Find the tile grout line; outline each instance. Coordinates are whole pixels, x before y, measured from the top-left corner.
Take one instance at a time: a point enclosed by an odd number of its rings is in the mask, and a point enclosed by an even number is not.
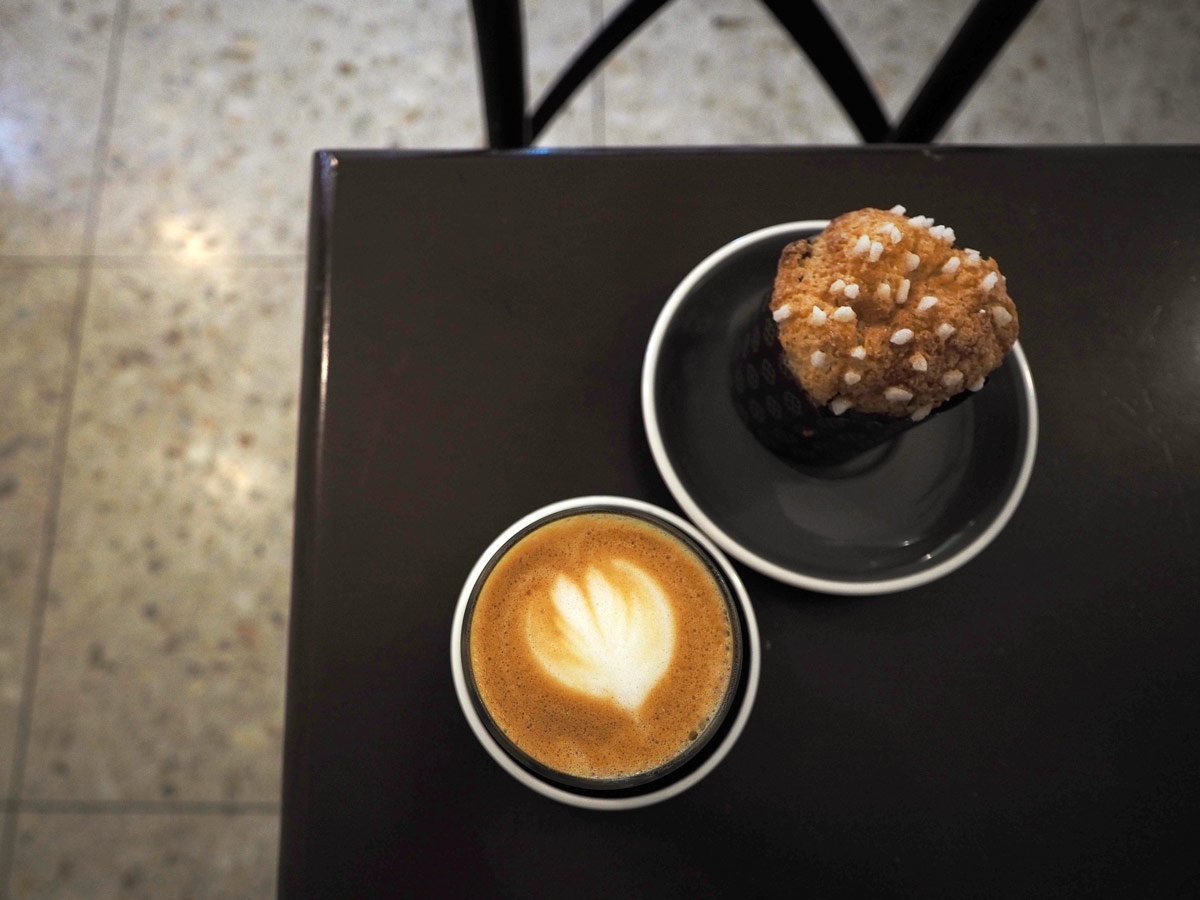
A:
[[[175,267],[180,268],[195,268],[201,265],[209,269],[220,268],[283,268],[305,263],[307,257],[301,253],[255,254],[218,254],[200,259],[184,259],[178,254],[170,252],[154,252],[130,254],[92,254],[88,256],[57,255],[51,256],[0,256],[0,269],[7,267],[17,268],[46,267],[89,264],[92,269]]]
[[[63,254],[29,255],[6,255],[0,254],[0,268],[8,267],[17,268],[50,267],[62,267],[72,265],[81,265],[84,259],[81,255]]]
[[[141,815],[278,815],[282,806],[276,801],[161,801],[127,800],[109,801],[63,800],[25,800],[18,805],[21,813],[56,814]]]
[[[1103,124],[1103,119],[1097,91],[1091,51],[1082,10],[1082,0],[1072,0],[1077,29],[1082,47],[1082,65],[1084,73],[1085,83],[1090,93],[1089,116],[1093,136],[1102,144],[1106,142]]]
[[[92,270],[91,255],[95,249],[104,176],[113,122],[122,53],[129,14],[130,0],[117,0],[110,37],[101,101],[100,120],[93,152],[91,179],[86,209],[81,261],[76,286],[76,293],[68,337],[68,353],[63,373],[60,405],[55,432],[32,611],[29,630],[9,785],[10,809],[0,841],[0,898],[9,896],[16,841],[17,819],[20,810],[40,656],[40,650],[66,458],[66,445],[79,365],[83,328]]]

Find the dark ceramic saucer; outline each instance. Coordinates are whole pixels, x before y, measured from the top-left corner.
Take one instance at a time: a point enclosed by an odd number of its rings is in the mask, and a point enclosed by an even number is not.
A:
[[[657,320],[646,351],[642,381],[643,418],[656,465],[676,500],[692,520],[726,552],[752,568],[782,582],[817,591],[840,594],[874,594],[910,589],[950,573],[982,551],[1009,521],[1028,483],[1036,451],[1038,422],[1033,380],[1019,343],[979,394],[862,456],[833,468],[800,468],[775,456],[753,437],[734,411],[728,373],[736,342],[772,285],[779,255],[786,243],[820,232],[827,221],[800,221],[766,228],[733,241],[701,262],[674,291]]]

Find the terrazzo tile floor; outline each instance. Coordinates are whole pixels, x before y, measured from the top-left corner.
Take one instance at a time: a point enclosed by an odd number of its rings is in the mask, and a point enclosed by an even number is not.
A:
[[[16,897],[269,897],[274,888],[309,153],[322,146],[474,147],[483,141],[467,0],[252,0],[0,0],[0,801],[0,895]],[[541,139],[543,145],[853,142],[855,135],[809,65],[755,0],[677,0],[613,57]],[[1196,142],[1200,133],[1200,7],[1188,0],[1044,0],[947,128],[945,142]],[[971,0],[826,0],[824,6],[848,38],[892,114],[898,114]],[[533,96],[614,6],[614,0],[543,0],[525,3]]]

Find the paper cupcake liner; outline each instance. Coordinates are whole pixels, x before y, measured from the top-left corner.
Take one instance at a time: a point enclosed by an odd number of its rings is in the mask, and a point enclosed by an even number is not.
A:
[[[796,463],[809,466],[827,466],[845,462],[896,437],[919,423],[907,416],[897,417],[848,410],[839,416],[811,400],[788,366],[770,306],[771,294],[769,290],[758,312],[752,319],[737,347],[731,367],[733,401],[739,415],[756,438],[775,454]],[[963,391],[935,409],[925,421],[965,400],[971,393]]]

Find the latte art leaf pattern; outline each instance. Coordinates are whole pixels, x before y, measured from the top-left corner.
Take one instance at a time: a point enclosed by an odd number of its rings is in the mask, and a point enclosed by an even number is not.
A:
[[[582,585],[560,573],[551,587],[549,602],[531,605],[526,619],[526,633],[532,653],[543,669],[566,687],[593,697],[611,700],[628,712],[636,713],[670,665],[675,645],[675,625],[671,605],[659,584],[639,566],[624,560],[611,560],[607,565],[611,578],[595,567],[588,567]]]

